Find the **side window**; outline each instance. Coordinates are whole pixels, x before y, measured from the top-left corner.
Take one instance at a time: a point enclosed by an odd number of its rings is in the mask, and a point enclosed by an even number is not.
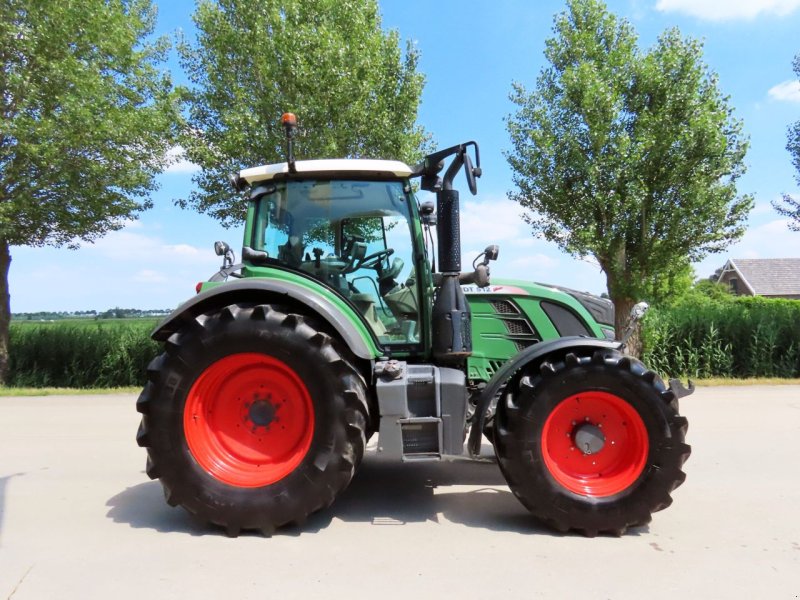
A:
[[[385,216],[359,219],[348,219],[343,229],[343,249],[348,253],[348,244],[352,244],[360,257],[355,260],[353,271],[346,276],[348,283],[350,300],[354,303],[383,343],[416,343],[419,338],[419,297],[413,270],[413,255],[411,251],[409,224],[403,216]]]
[[[261,198],[256,208],[252,244],[254,249],[263,252],[265,265],[272,263],[304,273],[320,281],[350,301],[383,344],[415,344],[419,342],[419,295],[413,267],[414,259],[408,206],[412,200],[403,181],[313,180],[278,182],[273,192]]]

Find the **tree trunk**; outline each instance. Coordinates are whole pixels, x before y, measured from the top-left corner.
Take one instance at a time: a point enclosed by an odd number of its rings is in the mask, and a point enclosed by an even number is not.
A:
[[[614,297],[613,299],[615,310],[615,331],[616,339],[621,340],[625,334],[630,324],[630,316],[631,310],[636,303],[636,300],[628,297]],[[640,323],[637,323],[634,331],[628,340],[626,346],[626,352],[631,355],[637,358],[641,358],[641,353],[642,349],[640,333]]]
[[[11,316],[9,286],[8,285],[8,276],[11,260],[10,247],[6,240],[0,238],[0,385],[4,385],[8,374],[9,352],[9,332]]]

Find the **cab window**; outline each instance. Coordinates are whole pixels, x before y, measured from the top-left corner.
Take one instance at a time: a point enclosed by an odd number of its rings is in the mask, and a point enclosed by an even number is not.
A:
[[[409,197],[402,182],[294,180],[277,184],[274,192],[260,198],[256,207],[256,221],[253,230],[253,248],[265,252],[269,260],[305,273],[319,280],[349,300],[359,311],[380,341],[385,344],[406,344],[419,342],[419,292],[413,268],[412,235],[408,207]]]

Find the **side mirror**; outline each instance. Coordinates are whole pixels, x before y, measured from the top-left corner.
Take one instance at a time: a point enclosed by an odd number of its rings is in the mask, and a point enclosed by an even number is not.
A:
[[[630,320],[633,322],[640,320],[649,309],[649,304],[646,302],[639,302],[632,307],[630,315]]]
[[[632,307],[627,328],[623,334],[622,339],[620,340],[622,349],[625,349],[628,341],[635,331],[636,331],[638,323],[649,309],[649,304],[646,302],[639,302]]]
[[[421,203],[419,210],[421,221],[424,225],[435,226],[437,222],[436,214],[434,213],[435,209],[435,204],[432,200],[428,200]]]
[[[476,265],[480,264],[481,265],[488,266],[489,262],[497,260],[499,253],[499,246],[494,244],[486,247],[484,251],[477,256],[473,262],[473,268],[476,268]],[[483,257],[482,262],[478,263],[482,257]]]
[[[473,262],[473,267],[474,271],[470,273],[460,273],[459,278],[459,284],[474,284],[481,288],[488,286],[490,283],[490,273],[489,262],[497,259],[499,252],[499,245],[490,245],[481,253],[477,256]]]
[[[489,261],[496,261],[499,255],[499,245],[491,245],[486,247],[484,251],[485,261],[484,259],[484,264],[488,264]]]

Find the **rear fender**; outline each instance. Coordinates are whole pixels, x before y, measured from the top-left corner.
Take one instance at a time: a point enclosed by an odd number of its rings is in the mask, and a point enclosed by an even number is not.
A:
[[[529,347],[505,363],[494,375],[489,381],[477,399],[475,413],[476,418],[471,427],[468,447],[471,454],[476,456],[480,453],[481,435],[492,400],[517,372],[524,368],[531,367],[535,368],[550,357],[556,356],[560,358],[569,352],[575,350],[585,353],[590,350],[600,349],[621,350],[621,342],[581,337],[565,337],[545,342],[542,342]]]
[[[161,322],[150,336],[157,341],[165,341],[173,333],[181,329],[186,322],[205,312],[237,302],[248,302],[252,303],[271,302],[299,304],[328,323],[355,355],[360,358],[371,360],[382,355],[366,327],[362,324],[358,315],[346,306],[338,306],[330,299],[310,288],[289,281],[246,278],[216,286],[200,293],[180,306]]]

